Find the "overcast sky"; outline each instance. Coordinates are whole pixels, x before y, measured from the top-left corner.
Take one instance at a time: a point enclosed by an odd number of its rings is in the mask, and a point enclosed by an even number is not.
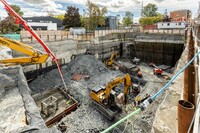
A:
[[[83,10],[86,9],[86,4],[87,0],[5,0],[10,4],[15,4],[19,5],[24,13],[24,16],[43,16],[47,15],[47,12],[57,13],[57,14],[66,12],[65,11],[67,6],[73,5],[79,8],[80,14],[83,14]],[[106,15],[110,15],[114,16],[120,14],[123,18],[125,10],[126,11],[130,11],[134,14],[134,18],[136,22],[137,21],[141,14],[142,0],[90,0],[93,2],[99,5],[100,6],[106,6],[108,10],[108,14]],[[197,12],[199,4],[198,5],[198,0],[143,0],[143,2],[144,6],[149,3],[157,4],[158,8],[158,12],[163,13],[164,13],[167,8],[168,13],[171,11],[181,9],[188,9],[192,11],[194,17]],[[0,4],[1,17],[5,17],[7,13],[5,11],[2,4]]]

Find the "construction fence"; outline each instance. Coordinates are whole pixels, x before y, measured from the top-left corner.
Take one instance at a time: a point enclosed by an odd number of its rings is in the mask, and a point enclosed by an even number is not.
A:
[[[150,30],[132,29],[112,29],[106,30],[106,29],[104,30],[95,30],[94,32],[85,34],[73,35],[68,31],[36,31],[36,32],[43,41],[50,42],[57,41],[70,40],[68,39],[79,41],[89,41],[95,38],[96,38],[108,35],[109,34],[126,33],[148,33],[165,34],[183,34],[186,32],[183,30],[178,29],[170,30]],[[32,35],[27,31],[21,31],[20,34],[20,39],[22,42],[29,43],[36,42],[36,41]]]

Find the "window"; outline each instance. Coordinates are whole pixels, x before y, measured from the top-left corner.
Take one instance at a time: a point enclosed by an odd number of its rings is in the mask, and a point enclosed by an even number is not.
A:
[[[170,23],[167,23],[167,26],[170,26]]]
[[[40,28],[35,29],[38,30],[38,31],[43,29]]]
[[[182,23],[179,23],[179,27],[181,24]]]
[[[28,22],[32,22],[32,20],[27,20]]]

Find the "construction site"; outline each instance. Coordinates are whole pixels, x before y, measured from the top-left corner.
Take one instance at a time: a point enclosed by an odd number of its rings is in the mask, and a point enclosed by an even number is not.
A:
[[[0,37],[0,108],[0,133],[39,133],[126,133],[188,133],[196,133],[200,132],[199,127],[199,67],[199,45],[200,29],[198,23],[194,23],[192,27],[182,30],[177,29],[173,30],[119,30],[108,32],[102,35],[98,34],[93,38],[88,40],[82,41],[67,38],[58,33],[49,34],[47,41],[42,32],[35,32],[31,27],[27,26],[25,21],[12,10],[6,2],[2,2],[5,6],[7,11],[27,30],[20,42],[4,37]],[[63,38],[58,40],[55,38]]]

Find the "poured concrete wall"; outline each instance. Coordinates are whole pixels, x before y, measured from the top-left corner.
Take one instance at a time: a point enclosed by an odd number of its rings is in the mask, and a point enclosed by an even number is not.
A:
[[[165,43],[153,42],[136,42],[136,44],[132,45],[131,46],[132,51],[134,51],[130,54],[134,57],[140,58],[142,61],[147,62],[152,62],[158,64],[163,64],[171,66],[174,66],[180,57],[183,51],[184,45],[182,44]]]
[[[146,62],[153,62],[157,64],[163,64],[167,65],[174,66],[180,57],[184,46],[183,36],[179,35],[159,34],[130,33],[124,34],[119,35],[110,35],[108,38],[113,40],[105,40],[101,38],[94,40],[96,41],[91,41],[78,43],[77,41],[69,40],[53,42],[46,42],[47,46],[51,49],[58,59],[61,59],[61,64],[70,62],[72,55],[82,54],[86,52],[86,49],[94,53],[98,53],[99,59],[103,60],[110,57],[111,54],[115,51],[117,51],[129,58],[137,57]],[[49,57],[46,63],[35,65],[24,66],[24,72],[35,70],[48,66],[52,66],[53,63]],[[29,45],[39,50],[44,51],[43,47],[38,43],[30,43]],[[13,54],[15,58],[20,55],[19,53],[15,52]],[[132,40],[124,39],[128,38]],[[121,39],[117,38],[120,36]]]
[[[163,35],[151,34],[141,34],[137,36],[136,37],[134,43],[130,47],[132,52],[131,55],[139,58],[143,61],[146,62],[152,62],[158,64],[163,64],[171,66],[174,66],[180,57],[183,51],[184,47],[184,37],[180,35],[169,35],[161,34]]]

